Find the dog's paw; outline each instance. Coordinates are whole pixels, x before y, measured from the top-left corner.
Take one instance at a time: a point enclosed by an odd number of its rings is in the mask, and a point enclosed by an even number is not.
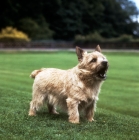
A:
[[[79,124],[79,121],[73,120],[69,120],[69,122],[75,124]]]
[[[96,121],[92,118],[91,118],[86,119],[90,122],[94,122]]]
[[[29,111],[29,114],[27,115],[32,116],[36,116],[36,113],[33,111]]]
[[[54,111],[49,114],[59,115],[59,112],[55,111]]]

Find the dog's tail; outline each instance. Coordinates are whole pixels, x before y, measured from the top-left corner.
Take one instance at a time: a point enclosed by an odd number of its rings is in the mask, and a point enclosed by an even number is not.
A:
[[[37,74],[44,70],[43,67],[42,69],[36,70],[33,71],[30,75],[31,78],[35,78]]]

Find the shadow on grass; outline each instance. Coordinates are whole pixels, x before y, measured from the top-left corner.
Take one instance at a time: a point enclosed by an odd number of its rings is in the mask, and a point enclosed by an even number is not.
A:
[[[42,110],[44,111],[41,110],[37,112],[37,118],[39,118],[44,119],[42,118],[50,120],[51,121],[52,120],[61,121],[64,120],[62,121],[67,121],[68,120],[68,116],[67,113],[63,112],[59,112],[59,114],[51,114],[46,110],[47,111]]]
[[[69,117],[67,112],[65,111],[58,110],[59,114],[50,114],[46,108],[44,108],[38,111],[36,116],[37,118],[37,120],[46,120],[53,121],[62,122],[66,122],[64,123],[68,122],[68,117]],[[80,117],[80,123],[87,123],[88,122],[86,118],[84,113],[81,111],[80,113],[79,111]]]
[[[45,109],[38,111],[37,114],[37,120],[41,120],[54,121],[63,122],[61,121],[66,122],[68,122],[68,113],[61,111],[58,110],[59,114],[51,114],[46,110],[48,109],[43,110]],[[105,120],[109,120],[109,116],[106,114],[99,113],[95,112],[95,116],[94,117],[95,121],[91,123],[101,123],[99,124],[103,123],[101,124],[105,123]],[[92,122],[88,122],[86,118],[84,113],[82,112],[78,113],[80,114],[80,124],[85,123],[90,123]]]

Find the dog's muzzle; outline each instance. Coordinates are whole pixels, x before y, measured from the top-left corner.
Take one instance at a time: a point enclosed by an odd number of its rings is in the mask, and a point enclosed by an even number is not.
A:
[[[102,60],[101,65],[97,73],[97,76],[101,79],[105,80],[107,76],[106,74],[108,69],[109,65],[107,61],[103,61]]]

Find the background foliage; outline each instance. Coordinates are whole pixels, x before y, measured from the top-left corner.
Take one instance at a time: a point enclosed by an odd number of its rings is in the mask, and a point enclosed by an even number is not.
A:
[[[26,0],[22,1],[16,0],[5,0],[0,5],[0,29],[4,28],[7,26],[12,26],[28,34],[31,39],[53,39],[72,40],[77,35],[86,35],[91,34],[97,32],[103,37],[110,38],[114,37],[118,37],[124,34],[131,35],[139,35],[139,30],[138,23],[134,20],[138,15],[138,9],[132,1],[128,0],[101,0],[97,1],[91,0],[63,0],[65,1],[59,0]]]
[[[26,42],[30,41],[30,40],[26,34],[22,32],[17,30],[17,29],[10,27],[5,27],[7,28],[3,29],[2,30],[0,33],[0,41],[4,42],[7,41],[16,42],[14,41]]]

